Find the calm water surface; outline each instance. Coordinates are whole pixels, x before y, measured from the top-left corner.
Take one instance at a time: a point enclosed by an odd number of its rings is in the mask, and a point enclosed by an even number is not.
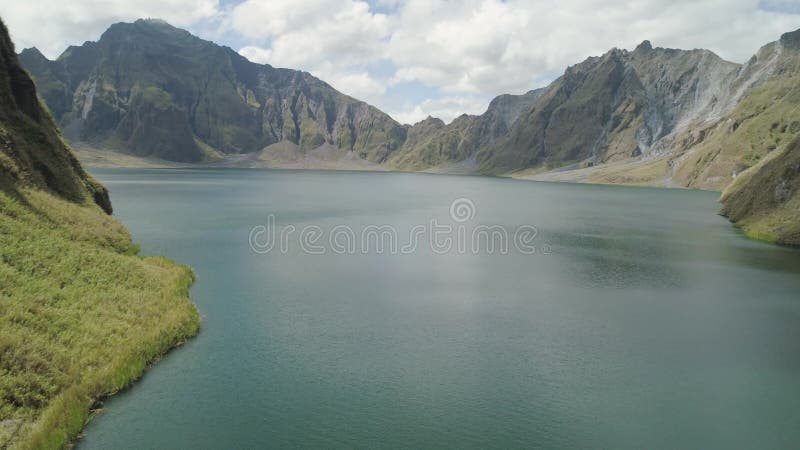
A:
[[[747,240],[716,214],[716,193],[526,182],[502,179],[396,174],[234,170],[96,170],[96,175],[110,187],[117,217],[127,225],[145,254],[162,254],[194,268],[198,278],[191,294],[205,320],[200,336],[167,356],[131,389],[111,399],[87,428],[80,449],[138,448],[393,447],[775,448],[800,446],[800,253]],[[255,254],[248,245],[249,231],[274,213],[279,227],[316,225],[325,231],[342,224],[358,230],[368,225],[392,224],[405,237],[414,224],[450,223],[449,204],[458,197],[470,198],[478,210],[468,225],[498,225],[510,230],[526,223],[538,227],[537,254],[436,254],[424,247],[411,254],[308,255],[291,243],[288,253]]]

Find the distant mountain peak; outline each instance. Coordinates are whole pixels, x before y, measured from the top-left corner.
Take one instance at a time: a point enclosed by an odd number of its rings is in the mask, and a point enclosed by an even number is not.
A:
[[[42,58],[47,59],[41,52],[38,48],[34,46],[35,47],[31,47],[23,49],[20,53],[20,55],[27,55],[39,58]]]
[[[634,51],[649,51],[653,49],[651,42],[648,40],[644,40],[636,47]]]
[[[784,47],[789,48],[796,49],[800,49],[800,29],[794,31],[785,33],[781,36],[779,41]]]
[[[443,126],[445,125],[443,121],[439,118],[429,115],[424,119],[415,123],[414,125],[429,124],[430,124],[438,126]]]
[[[162,38],[166,36],[180,36],[199,41],[204,41],[200,38],[193,35],[187,31],[176,27],[161,19],[139,19],[133,22],[120,22],[112,24],[100,37],[97,42],[101,42],[105,40],[122,36],[141,35],[149,35],[158,36]]]

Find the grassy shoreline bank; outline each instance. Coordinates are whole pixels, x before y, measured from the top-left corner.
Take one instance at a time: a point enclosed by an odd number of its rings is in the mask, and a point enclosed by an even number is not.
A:
[[[25,190],[17,195],[0,192],[0,368],[0,448],[55,449],[68,446],[76,440],[90,416],[93,405],[129,386],[142,375],[149,366],[171,349],[180,345],[200,331],[200,315],[188,295],[194,276],[190,268],[178,265],[163,257],[141,257],[136,255],[127,230],[118,222],[93,205],[81,205],[65,201],[41,191]]]

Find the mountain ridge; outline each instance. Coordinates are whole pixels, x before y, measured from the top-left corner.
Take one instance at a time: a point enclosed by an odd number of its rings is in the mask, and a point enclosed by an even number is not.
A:
[[[437,131],[426,149],[415,148],[415,140],[406,138],[415,125],[401,125],[381,112],[383,136],[390,135],[387,141],[355,145],[351,135],[354,130],[349,124],[333,133],[329,126],[315,129],[306,125],[315,120],[319,126],[319,118],[325,111],[308,114],[307,98],[300,98],[299,115],[294,110],[292,119],[269,131],[270,138],[255,145],[231,146],[207,136],[204,132],[197,133],[198,123],[191,123],[188,130],[180,111],[165,111],[151,106],[158,103],[158,91],[137,97],[138,102],[131,102],[132,109],[141,110],[145,106],[144,115],[159,118],[163,116],[164,122],[176,125],[169,128],[179,130],[178,136],[162,136],[162,141],[175,140],[179,142],[165,144],[166,148],[183,146],[190,149],[188,162],[208,161],[209,154],[232,154],[256,152],[274,143],[287,140],[300,146],[304,152],[323,144],[332,144],[340,149],[357,150],[360,156],[393,169],[406,170],[424,170],[473,158],[479,161],[473,171],[497,174],[521,171],[538,166],[555,168],[583,162],[584,166],[592,166],[615,160],[646,155],[652,146],[657,154],[675,153],[675,144],[660,142],[666,135],[676,127],[682,130],[700,114],[719,116],[723,115],[706,101],[707,111],[698,111],[694,116],[684,117],[660,117],[656,114],[637,114],[648,109],[657,113],[668,104],[670,99],[661,99],[661,105],[652,105],[653,95],[648,91],[623,93],[629,97],[610,111],[603,111],[596,117],[589,117],[582,121],[595,128],[574,142],[564,139],[554,147],[542,141],[541,131],[527,129],[548,121],[529,116],[536,113],[530,109],[538,98],[559,87],[570,89],[570,85],[593,80],[580,80],[582,70],[590,72],[606,70],[608,78],[593,86],[602,88],[610,82],[621,83],[623,88],[641,88],[636,84],[661,82],[665,80],[649,80],[652,74],[645,73],[642,79],[630,79],[630,70],[642,72],[642,66],[652,62],[654,57],[646,58],[641,55],[660,54],[660,64],[672,57],[675,61],[666,61],[674,72],[674,81],[681,81],[678,77],[692,71],[707,75],[710,69],[701,65],[714,66],[722,72],[722,80],[715,80],[716,86],[707,79],[700,80],[717,90],[735,70],[746,68],[750,62],[742,65],[725,61],[710,51],[701,49],[684,50],[655,47],[646,39],[631,51],[615,48],[599,56],[593,56],[566,69],[564,74],[548,86],[517,96],[502,94],[493,99],[485,113],[475,116],[460,116]],[[335,91],[332,87],[306,73],[251,63],[229,48],[198,38],[163,21],[152,19],[141,19],[135,22],[114,24],[95,42],[88,41],[81,46],[71,46],[55,61],[46,60],[36,49],[26,49],[21,54],[23,60],[39,83],[46,85],[63,67],[46,65],[60,61],[92,59],[84,55],[96,53],[103,42],[129,28],[146,25],[152,28],[163,28],[197,45],[206,46],[227,52],[236,65],[265,67],[271,70],[299,74]],[[491,131],[472,131],[475,136],[466,136],[468,125],[464,122],[474,122],[492,114],[494,105],[506,98],[523,98],[532,92],[538,94],[515,114],[522,115],[527,119],[513,127],[507,122],[504,126],[486,127]],[[151,140],[141,140],[124,121],[119,129],[128,139],[123,143],[111,141],[111,147],[141,156],[167,156],[167,160],[181,160],[167,151],[155,151],[155,155],[143,154],[142,147],[159,149]],[[57,118],[69,101],[53,99],[70,89],[62,89],[56,94],[42,93]],[[76,136],[74,126],[61,119],[60,123],[65,126],[65,134],[73,140],[89,137],[90,144],[94,136]],[[792,37],[800,35],[799,31],[784,34],[778,41],[764,46],[797,41]],[[552,136],[571,135],[570,130],[551,127],[547,132]],[[70,70],[83,77],[88,73],[80,64],[69,64]],[[738,97],[729,95],[729,103],[718,109],[724,113],[737,103]],[[236,92],[247,101],[261,105],[253,96],[255,92]],[[193,146],[189,134],[200,134],[201,140],[212,141],[210,146],[204,141]],[[608,98],[591,98],[585,99],[597,105],[610,105]],[[564,105],[557,104],[559,117],[570,115]],[[278,123],[283,112],[272,110],[273,122]],[[380,110],[340,93],[345,98],[367,106],[372,112]],[[620,130],[609,128],[616,120],[625,122]],[[676,98],[670,102],[682,105],[688,103]],[[250,72],[248,85],[252,86],[255,79]],[[696,88],[685,94],[709,90]],[[738,91],[739,97],[753,86]],[[85,87],[76,94],[87,95]],[[631,124],[644,126],[631,130]],[[244,78],[249,78],[243,69],[240,74]],[[365,134],[370,134],[371,128],[367,127]]]

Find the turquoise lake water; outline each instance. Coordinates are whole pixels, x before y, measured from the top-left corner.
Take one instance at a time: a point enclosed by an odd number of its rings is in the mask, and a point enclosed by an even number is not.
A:
[[[105,170],[93,171],[110,188],[116,216],[128,226],[144,254],[161,254],[194,268],[198,280],[190,292],[204,319],[199,336],[164,358],[132,388],[110,399],[85,431],[79,449],[137,448],[196,449],[287,447],[362,448],[530,448],[783,448],[800,446],[800,252],[746,240],[717,211],[715,192],[525,182],[506,179],[412,174],[249,170]],[[382,252],[359,241],[355,252],[336,252],[327,238],[339,227],[358,235],[373,225],[397,231],[398,249],[408,242],[415,226],[429,227],[413,251]],[[527,254],[510,243],[508,252],[493,251],[457,237],[459,227],[469,236],[482,224],[512,239],[517,229],[536,229]],[[251,247],[251,232],[265,229],[272,215],[278,233],[294,228],[284,248]],[[428,240],[431,221],[453,228],[453,248],[443,253]],[[297,237],[307,227],[320,231],[323,254],[311,254]],[[450,207],[459,198],[468,215],[452,217]]]

